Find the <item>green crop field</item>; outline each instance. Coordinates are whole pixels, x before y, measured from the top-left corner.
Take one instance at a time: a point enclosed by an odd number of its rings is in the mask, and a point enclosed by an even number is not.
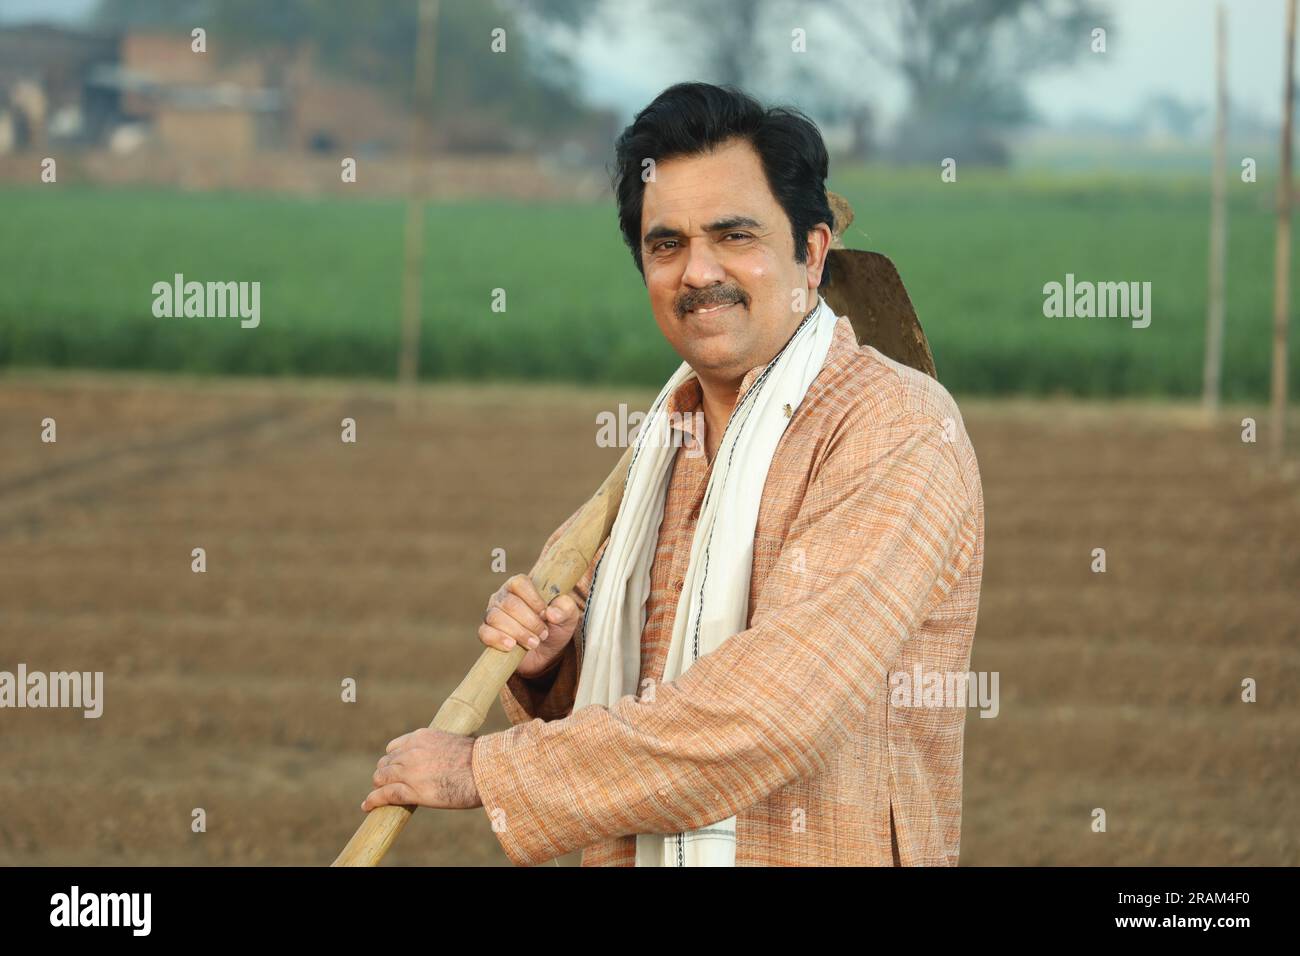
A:
[[[363,198],[302,199],[264,196],[83,188],[63,185],[0,190],[0,365],[166,370],[200,373],[392,377],[396,368],[404,207],[398,201]],[[852,201],[857,214],[848,244],[885,252],[896,261],[927,331],[942,381],[955,392],[1103,395],[1191,395],[1199,393],[1204,339],[1208,201],[1204,179],[1147,174],[1137,177],[1053,176],[960,170],[958,183],[941,183],[937,174],[864,168],[846,171],[830,184]],[[643,287],[617,232],[613,204],[516,204],[484,201],[430,205],[424,275],[421,374],[427,378],[557,380],[659,384],[676,364],[647,310]],[[1259,399],[1267,394],[1272,303],[1273,185],[1247,184],[1231,177],[1224,391],[1228,399]],[[261,282],[261,320],[256,329],[242,329],[237,318],[154,318],[152,286],[180,272],[187,280]],[[1124,318],[1050,318],[1043,315],[1043,286],[1069,273],[1079,281],[1152,283],[1151,325],[1139,330]],[[492,311],[493,289],[505,289],[506,312]],[[1292,362],[1300,352],[1300,335],[1292,335]]]

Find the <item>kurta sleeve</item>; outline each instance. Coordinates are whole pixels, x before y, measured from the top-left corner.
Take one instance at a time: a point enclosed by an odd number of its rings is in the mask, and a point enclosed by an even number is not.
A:
[[[855,412],[840,422],[813,474],[751,625],[693,664],[678,680],[657,685],[652,701],[628,694],[611,707],[591,705],[557,721],[534,720],[475,740],[472,767],[479,793],[502,847],[513,862],[530,866],[607,839],[634,833],[673,833],[728,818],[790,782],[823,770],[881,688],[904,643],[960,578],[975,551],[979,535],[976,499],[940,420],[911,412],[883,425]]]

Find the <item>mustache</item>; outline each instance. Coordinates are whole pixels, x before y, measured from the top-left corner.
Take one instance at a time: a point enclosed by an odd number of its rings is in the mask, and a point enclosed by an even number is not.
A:
[[[748,308],[750,298],[738,285],[689,290],[678,297],[676,307],[678,318],[682,317],[691,310],[739,303]]]

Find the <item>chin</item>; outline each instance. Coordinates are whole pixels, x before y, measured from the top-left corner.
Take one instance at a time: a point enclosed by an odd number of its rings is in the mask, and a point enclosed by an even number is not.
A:
[[[690,352],[686,358],[689,365],[698,373],[702,373],[715,377],[743,377],[750,367],[740,368],[744,363],[740,355],[733,350],[706,348]]]

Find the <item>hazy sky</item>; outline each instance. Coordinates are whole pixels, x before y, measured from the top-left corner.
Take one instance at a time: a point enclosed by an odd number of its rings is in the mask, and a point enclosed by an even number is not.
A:
[[[1209,105],[1213,94],[1212,64],[1216,0],[1111,0],[1106,54],[1086,52],[1068,67],[1036,79],[1029,89],[1036,108],[1052,121],[1062,121],[1083,112],[1116,119],[1129,116],[1146,97],[1154,93],[1172,93],[1180,98]],[[617,31],[590,30],[576,50],[591,98],[628,112],[646,103],[659,89],[692,73],[691,54],[663,40],[659,32],[646,28],[644,14],[628,17]],[[1229,89],[1233,100],[1253,104],[1271,118],[1281,112],[1283,54],[1284,0],[1224,0],[1228,26]],[[870,96],[886,115],[896,114],[904,104],[904,91],[893,78],[870,69],[857,57],[840,49],[831,52],[871,90]],[[817,46],[824,38],[827,46],[841,44],[844,39],[813,24],[796,23],[807,30],[809,55],[818,53]],[[862,0],[864,10],[881,5],[880,0]],[[652,9],[653,0],[630,0],[634,9],[642,2]]]
[[[1114,116],[1130,113],[1134,105],[1151,92],[1168,92],[1209,105],[1214,95],[1213,71],[1215,0],[1126,0],[1114,3],[1116,25],[1108,32],[1108,52],[1104,58],[1088,54],[1071,73],[1041,79],[1034,85],[1035,101],[1045,114],[1058,118],[1085,111]],[[1272,119],[1282,113],[1285,0],[1225,0],[1228,41],[1228,86],[1232,100],[1252,104]]]
[[[1146,96],[1161,91],[1208,105],[1212,96],[1213,19],[1216,0],[1109,0],[1112,13],[1106,55],[1087,53],[1067,69],[1035,80],[1030,91],[1037,108],[1050,119],[1060,122],[1083,112],[1113,118],[1127,117]],[[574,49],[590,99],[618,109],[626,117],[666,85],[693,74],[692,55],[648,27],[641,0],[622,0],[630,14],[613,18],[613,29],[598,25],[588,30]],[[1223,0],[1228,11],[1230,91],[1234,100],[1252,105],[1271,118],[1281,111],[1284,0]],[[10,22],[38,17],[64,20],[78,18],[94,7],[94,0],[0,0],[0,19]],[[869,97],[888,117],[902,107],[903,92],[890,77],[863,68],[856,66],[870,90]],[[809,54],[816,56],[821,38],[833,32],[808,26]],[[855,69],[856,57],[839,54],[848,69]],[[868,11],[881,0],[861,0]],[[449,3],[473,0],[442,0]]]

